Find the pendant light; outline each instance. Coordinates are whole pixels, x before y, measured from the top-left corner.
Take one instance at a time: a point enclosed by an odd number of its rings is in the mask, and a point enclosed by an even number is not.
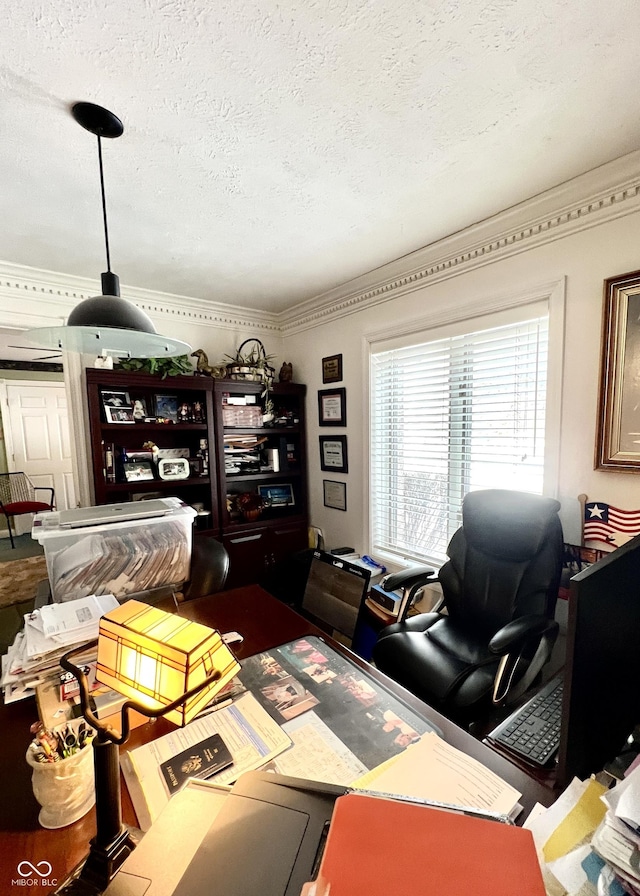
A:
[[[192,346],[178,340],[158,335],[150,318],[132,303],[120,297],[119,278],[111,269],[103,170],[101,138],[120,138],[124,129],[119,118],[105,108],[87,102],[73,104],[72,113],[77,123],[97,137],[107,271],[101,274],[102,295],[86,299],[73,309],[65,326],[38,328],[26,331],[25,336],[38,345],[77,352],[120,357],[157,358],[191,354]]]

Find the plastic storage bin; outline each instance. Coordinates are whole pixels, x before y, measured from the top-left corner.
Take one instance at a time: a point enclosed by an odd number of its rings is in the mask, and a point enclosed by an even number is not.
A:
[[[44,548],[49,580],[54,602],[64,602],[89,595],[110,593],[119,599],[166,586],[179,586],[189,578],[193,528],[196,511],[175,497],[152,501],[81,509],[77,511],[49,512],[35,515],[32,535]]]

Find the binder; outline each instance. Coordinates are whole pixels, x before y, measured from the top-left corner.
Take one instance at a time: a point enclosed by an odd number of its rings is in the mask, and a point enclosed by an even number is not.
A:
[[[461,812],[450,811],[421,804],[356,793],[349,793],[336,800],[328,836],[316,879],[303,887],[301,896],[386,896],[393,894],[467,896],[546,896],[543,880],[531,832],[521,828]]]

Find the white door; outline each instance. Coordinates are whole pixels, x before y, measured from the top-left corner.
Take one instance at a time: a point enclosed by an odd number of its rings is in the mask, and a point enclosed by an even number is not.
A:
[[[35,485],[54,487],[56,508],[60,510],[76,506],[72,468],[66,390],[63,383],[39,381],[5,381],[6,404],[3,409],[3,415],[8,471],[24,471]],[[18,534],[31,531],[32,515],[14,518]]]

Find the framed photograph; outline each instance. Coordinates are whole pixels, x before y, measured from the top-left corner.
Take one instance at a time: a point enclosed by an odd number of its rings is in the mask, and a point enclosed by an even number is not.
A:
[[[127,392],[105,391],[101,391],[101,398],[106,422],[111,423],[126,423],[133,422],[133,413],[129,393]],[[128,411],[129,413],[125,415],[115,413],[118,411]]]
[[[130,407],[112,407],[107,405],[104,409],[107,423],[128,424],[136,423],[133,416],[133,409]]]
[[[345,473],[348,473],[347,441],[346,435],[340,436],[319,436],[320,456],[320,462],[321,470]]]
[[[134,462],[127,461],[123,465],[126,482],[132,482],[150,480],[154,480],[154,473],[152,464],[146,461]]]
[[[176,395],[168,395],[160,394],[155,396],[155,415],[159,420],[170,421],[174,423],[178,422],[178,401]]]
[[[275,485],[271,485],[264,485],[258,486],[258,492],[265,502],[268,502],[271,507],[278,507],[291,506],[295,505],[295,501],[292,484],[279,484]]]
[[[320,390],[318,393],[318,404],[319,426],[346,426],[346,388],[336,388],[328,390]]]
[[[322,382],[325,383],[339,382],[343,379],[342,366],[342,354],[337,354],[335,355],[326,357],[322,359]]]
[[[180,480],[189,478],[191,469],[188,458],[161,458],[158,462],[158,474],[161,479],[166,480]]]
[[[323,480],[323,490],[324,506],[335,509],[346,511],[347,507],[346,498],[346,483],[337,481],[327,480]]]
[[[600,384],[596,446],[596,468],[603,469],[640,472],[640,270],[631,273],[607,279],[604,283],[604,298]]]

